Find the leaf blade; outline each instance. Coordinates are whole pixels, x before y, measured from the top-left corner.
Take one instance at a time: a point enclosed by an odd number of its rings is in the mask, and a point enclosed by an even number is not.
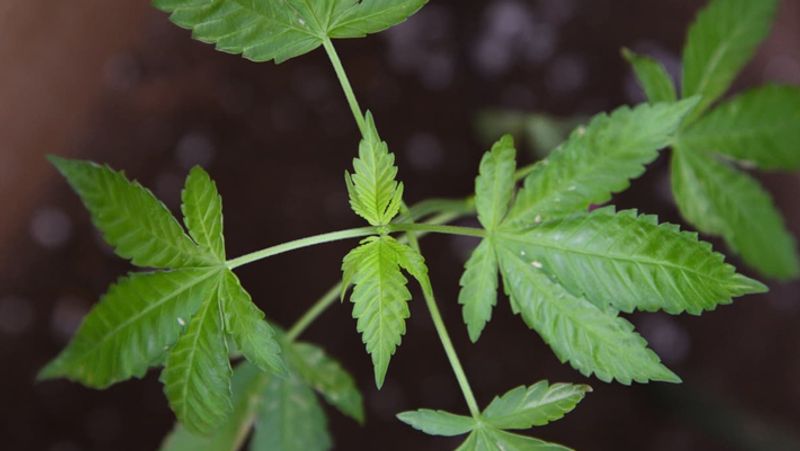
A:
[[[673,102],[677,100],[676,90],[673,81],[662,64],[649,56],[641,55],[635,53],[624,47],[622,53],[627,62],[632,66],[638,82],[644,91],[647,99],[650,103],[667,102]]]
[[[474,249],[470,257],[465,264],[465,270],[459,281],[461,288],[459,292],[458,302],[462,305],[462,319],[467,326],[469,337],[473,343],[478,340],[486,324],[490,321],[493,309],[497,302],[498,274],[498,266],[494,248],[491,242],[483,239],[480,244]]]
[[[489,423],[500,429],[526,429],[536,426],[543,426],[553,421],[560,419],[575,408],[584,397],[586,393],[592,390],[589,386],[560,383],[550,385],[547,381],[541,381],[529,387],[521,386],[515,388],[500,396],[496,396],[482,414]]]
[[[494,230],[504,217],[509,207],[515,185],[514,174],[516,167],[514,142],[511,135],[505,135],[496,142],[489,151],[484,154],[480,164],[479,174],[475,181],[475,202],[478,218],[483,227],[488,230]]]
[[[185,224],[191,236],[197,244],[209,250],[220,263],[226,261],[223,232],[222,200],[217,190],[216,185],[207,172],[198,166],[194,166],[191,170],[186,180],[182,195],[182,203],[181,207],[184,217]]]
[[[473,418],[465,416],[453,414],[442,410],[418,409],[418,410],[404,412],[397,414],[397,418],[408,425],[429,435],[450,436],[456,436],[465,434],[469,432],[477,425]]]

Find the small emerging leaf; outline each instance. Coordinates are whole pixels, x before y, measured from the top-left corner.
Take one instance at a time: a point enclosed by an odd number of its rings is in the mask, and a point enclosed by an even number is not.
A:
[[[647,98],[650,103],[667,102],[674,102],[677,98],[675,87],[673,81],[662,64],[650,57],[637,54],[624,47],[622,51],[623,56],[632,66],[636,75],[637,80],[643,89]]]
[[[186,331],[179,339],[168,355],[161,377],[168,400],[179,421],[190,431],[197,434],[208,434],[227,418],[233,409],[231,398],[231,369],[224,337],[222,314],[218,296],[209,296],[190,322]]]
[[[359,146],[359,157],[353,160],[354,174],[345,173],[345,177],[351,206],[354,212],[365,219],[372,225],[377,226],[389,224],[392,218],[398,213],[402,201],[403,185],[395,180],[397,173],[397,168],[394,164],[395,156],[388,151],[388,145],[380,139],[371,114],[368,112],[366,116],[367,133],[362,140]]]
[[[449,436],[463,435],[472,430],[476,425],[475,420],[470,417],[457,415],[441,410],[421,409],[414,411],[403,412],[397,415],[398,419],[418,430],[430,435]]]
[[[579,385],[560,383],[549,385],[547,381],[541,381],[529,387],[521,386],[511,390],[500,397],[496,397],[484,411],[483,415],[489,423],[500,429],[526,429],[536,426],[543,426],[553,421],[560,419],[567,413],[573,410],[591,388],[586,385]]]
[[[699,13],[696,20],[689,29],[683,53],[683,94],[684,98],[699,95],[703,97],[691,116],[695,118],[708,108],[713,102],[726,92],[743,66],[751,59],[761,41],[767,36],[776,10],[777,0],[712,0],[706,8]]]
[[[209,175],[200,166],[196,166],[189,172],[182,194],[182,210],[186,226],[191,236],[197,244],[207,249],[221,262],[225,262],[225,253],[223,233],[222,200],[217,190],[216,185]]]
[[[681,134],[680,141],[686,147],[699,151],[708,151],[717,152],[731,157],[745,164],[751,164],[763,169],[776,170],[793,170],[800,169],[800,87],[771,85],[753,89],[735,97],[711,111]]]
[[[123,173],[91,162],[64,159],[50,155],[49,160],[64,176],[91,213],[93,223],[102,233],[107,243],[111,245],[119,256],[128,259],[136,266],[159,268],[171,268],[212,265],[218,263],[211,253],[195,245],[165,206],[152,193],[137,182],[130,182]]]

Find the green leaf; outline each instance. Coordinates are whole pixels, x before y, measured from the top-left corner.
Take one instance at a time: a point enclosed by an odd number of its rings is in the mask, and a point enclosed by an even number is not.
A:
[[[594,374],[601,380],[608,382],[614,379],[626,385],[634,381],[639,382],[656,381],[679,382],[679,378],[660,363],[658,356],[648,348],[644,339],[634,332],[631,324],[611,311],[603,311],[582,297],[574,295],[533,265],[513,247],[499,246],[497,250],[505,286],[509,292],[513,310],[521,314],[527,325],[536,331],[552,349],[562,362],[569,361],[572,366],[586,376]]]
[[[577,405],[592,388],[587,385],[578,385],[562,383],[558,383],[551,385],[546,381],[541,381],[529,387],[521,386],[511,390],[500,397],[495,397],[488,407],[484,410],[483,415],[487,422],[500,429],[526,429],[536,426],[542,426],[562,418],[566,414],[573,410]]]
[[[161,377],[168,400],[179,421],[191,432],[199,434],[209,434],[226,419],[233,409],[231,398],[231,370],[226,343],[224,338],[223,321],[219,298],[215,295],[210,295],[205,301],[168,355]]]
[[[406,302],[412,298],[406,286],[407,280],[400,271],[400,262],[403,258],[398,251],[398,247],[404,247],[390,236],[368,237],[361,244],[345,256],[342,267],[344,280],[353,280],[354,286],[350,301],[354,304],[352,316],[357,319],[357,329],[362,335],[367,351],[371,355],[375,371],[375,382],[378,387],[382,387],[390,359],[405,332],[405,319],[411,316]]]
[[[675,87],[673,81],[661,63],[651,57],[637,54],[624,47],[622,51],[623,56],[632,66],[636,75],[637,80],[644,91],[648,100],[652,103],[665,102],[674,102],[677,98]]]
[[[294,374],[284,378],[270,377],[264,396],[265,401],[261,405],[255,425],[255,431],[250,447],[250,451],[325,451],[333,446],[328,432],[325,414],[312,390]]]
[[[775,169],[794,170],[800,169],[800,88],[793,86],[781,86],[771,85],[752,89],[720,105],[681,134],[680,141],[686,147],[700,151],[714,151],[734,158],[739,161],[765,169]]]
[[[122,172],[115,171],[108,167],[85,161],[63,159],[55,156],[48,156],[49,160],[62,174],[77,193],[91,214],[94,225],[102,232],[105,239],[121,257],[131,260],[134,265],[145,267],[170,268],[214,265],[217,261],[211,254],[195,245],[165,206],[152,193],[137,182],[130,182]]]
[[[493,308],[497,301],[498,275],[497,259],[492,243],[488,240],[483,240],[474,250],[465,265],[465,270],[460,279],[461,289],[459,293],[458,301],[462,306],[462,316],[468,330],[469,336],[472,342],[476,342],[486,324],[491,318]]]
[[[465,434],[473,429],[476,425],[475,420],[470,417],[453,414],[442,410],[418,409],[419,410],[403,412],[396,416],[399,420],[429,435],[450,436],[456,436]]]
[[[206,249],[220,262],[225,262],[225,253],[223,232],[222,200],[217,190],[216,185],[207,173],[200,166],[195,166],[190,172],[182,192],[182,209],[185,224],[191,236],[197,244]]]
[[[344,414],[363,424],[364,420],[364,410],[362,396],[352,376],[335,360],[326,354],[320,347],[307,343],[294,343],[287,346],[287,358],[297,375],[324,397],[329,403],[338,409]]]
[[[218,278],[219,270],[215,268],[188,268],[165,272],[131,274],[112,285],[107,293],[86,317],[66,349],[40,372],[39,379],[64,377],[94,388],[104,388],[114,383],[133,377],[142,377],[150,366],[160,362],[165,352],[177,340],[182,328],[204,301],[214,292]]]
[[[161,445],[160,451],[237,451],[246,438],[255,420],[257,410],[263,401],[263,393],[268,380],[267,374],[261,371],[255,366],[247,362],[243,362],[234,369],[232,380],[232,397],[233,411],[230,417],[210,436],[192,434],[183,426],[178,423]]]
[[[800,275],[800,264],[794,239],[788,231],[770,196],[756,180],[709,155],[697,152],[693,149],[676,147],[672,157],[672,188],[677,203],[683,216],[701,231],[708,234],[723,237],[734,252],[740,253],[744,261],[766,276],[781,279],[790,279]]]
[[[613,208],[604,208],[591,213],[582,213],[543,223],[525,231],[503,234],[495,237],[523,260],[554,278],[570,292],[581,295],[605,311],[609,307],[627,312],[638,310],[652,311],[663,310],[671,314],[678,314],[687,311],[695,315],[714,308],[718,305],[731,303],[733,297],[766,291],[763,285],[736,272],[734,267],[724,262],[724,256],[713,251],[710,244],[698,240],[695,233],[681,232],[678,227],[670,224],[658,224],[656,216],[640,216],[632,210],[615,213]]]
[[[216,44],[217,49],[228,53],[241,54],[246,58],[257,62],[273,60],[278,63],[314,50],[329,38],[343,38],[358,37],[381,31],[404,21],[424,5],[426,0],[306,0],[255,1],[250,0],[154,0],[155,7],[171,14],[170,19],[180,27],[192,29],[195,38],[204,42]]]
[[[493,231],[502,220],[508,210],[515,184],[514,175],[516,167],[514,142],[510,135],[505,135],[496,142],[490,151],[485,153],[480,164],[479,174],[475,181],[476,194],[475,201],[478,218],[485,229]]]
[[[396,182],[397,168],[394,164],[395,156],[388,151],[388,145],[380,139],[371,114],[367,111],[366,120],[367,133],[359,145],[359,157],[353,160],[354,172],[352,176],[346,171],[345,176],[346,184],[349,194],[350,204],[354,212],[375,226],[387,225],[398,212],[402,202],[403,184]]]
[[[570,449],[561,445],[546,442],[536,438],[515,434],[503,431],[487,426],[475,430],[469,435],[467,439],[456,451],[495,451],[499,450],[508,451],[570,451]]]
[[[504,222],[506,226],[525,226],[542,222],[565,214],[583,211],[591,204],[601,204],[609,200],[612,194],[628,187],[630,179],[640,176],[645,170],[644,165],[656,159],[659,149],[669,145],[683,117],[695,104],[696,98],[676,103],[644,104],[632,109],[625,107],[617,109],[609,116],[602,114],[595,116],[587,127],[580,127],[571,134],[570,138],[546,159],[539,162],[528,176]]]
[[[693,118],[698,116],[717,99],[726,92],[742,68],[752,57],[761,41],[767,36],[776,10],[777,0],[713,0],[705,9],[701,11],[689,29],[683,53],[683,97],[690,97],[698,95],[703,96],[692,115]]]
[[[264,319],[265,315],[253,302],[249,294],[241,285],[238,279],[232,271],[226,270],[219,288],[219,295],[223,303],[226,322],[226,331],[232,335],[237,345],[247,360],[253,363],[263,371],[285,374],[286,368],[281,355],[281,347],[276,339],[274,331]]]

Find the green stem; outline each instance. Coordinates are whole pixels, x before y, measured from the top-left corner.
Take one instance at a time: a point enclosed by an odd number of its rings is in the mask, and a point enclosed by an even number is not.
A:
[[[336,51],[330,39],[326,38],[323,42],[323,46],[332,64],[340,83],[349,104],[351,110],[362,136],[367,136],[367,131],[364,116],[360,107],[357,101],[351,85]]]
[[[390,232],[416,232],[421,231],[452,235],[469,236],[482,238],[486,236],[486,230],[479,228],[444,225],[418,224],[416,223],[403,223],[399,224],[392,224],[387,226]]]
[[[336,241],[373,235],[377,233],[376,228],[370,226],[343,230],[326,233],[303,238],[291,241],[273,246],[241,256],[226,262],[226,266],[231,269],[279,254],[306,247]]]

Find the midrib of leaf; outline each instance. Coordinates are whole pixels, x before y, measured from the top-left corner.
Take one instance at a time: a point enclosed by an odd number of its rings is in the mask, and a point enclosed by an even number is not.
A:
[[[188,390],[190,385],[189,380],[191,377],[192,373],[191,369],[193,366],[195,355],[198,348],[197,344],[203,328],[198,328],[193,337],[189,355],[187,361],[183,366],[190,370],[183,371],[181,395],[181,413],[175,412],[179,418],[183,418],[187,417],[186,413],[188,406],[186,400],[188,397]],[[212,305],[218,303],[218,299],[215,297],[211,297],[205,301],[203,306],[201,308],[202,312],[197,312],[196,315],[199,316],[198,321],[203,324],[206,316]],[[216,292],[218,289],[218,285],[213,291]]]
[[[99,347],[113,336],[117,334],[122,330],[134,324],[153,310],[162,306],[168,302],[176,298],[185,291],[203,282],[208,279],[213,275],[222,273],[221,272],[209,271],[208,274],[182,286],[179,290],[173,292],[167,297],[156,303],[149,304],[146,308],[122,322],[112,329],[99,340],[95,342],[93,346],[87,349],[82,353],[77,356],[83,357],[92,353]]]
[[[670,268],[678,270],[682,273],[690,273],[712,281],[719,282],[719,279],[699,271],[667,261],[641,257],[636,257],[626,254],[590,252],[590,251],[573,248],[567,248],[559,246],[549,242],[536,241],[535,239],[523,239],[513,233],[498,231],[497,233],[504,239],[521,243],[559,251],[591,257],[595,257],[647,265],[665,268]],[[683,290],[676,290],[680,292]]]

